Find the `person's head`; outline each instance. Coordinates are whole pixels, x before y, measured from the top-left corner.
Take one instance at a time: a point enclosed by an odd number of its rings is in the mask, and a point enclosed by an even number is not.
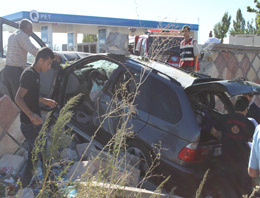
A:
[[[188,38],[190,35],[190,27],[188,25],[184,25],[182,28],[182,32],[181,30],[182,34],[183,32],[184,38]]]
[[[213,37],[212,31],[210,31],[209,36],[210,38]]]
[[[248,110],[249,102],[249,100],[247,98],[243,96],[239,96],[236,101],[235,103],[235,107],[234,107],[236,112],[239,112],[243,114],[244,115],[246,115]]]
[[[19,29],[23,30],[27,35],[31,35],[33,32],[32,22],[30,20],[26,19],[22,19],[19,25]]]
[[[247,98],[249,101],[249,105],[253,99],[254,95],[253,93],[249,93],[247,94],[243,94],[243,96]]]
[[[40,49],[37,54],[36,57],[34,65],[36,67],[37,71],[41,72],[45,72],[51,68],[51,65],[55,56],[53,52],[50,48],[46,47],[44,47]]]

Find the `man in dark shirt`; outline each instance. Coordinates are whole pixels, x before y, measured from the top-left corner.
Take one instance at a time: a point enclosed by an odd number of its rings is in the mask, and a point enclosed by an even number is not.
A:
[[[54,100],[40,97],[40,77],[39,72],[45,72],[51,68],[51,65],[55,56],[51,49],[45,47],[40,49],[36,56],[35,61],[31,67],[26,69],[22,74],[20,81],[20,85],[16,94],[15,101],[21,110],[20,118],[21,122],[21,130],[26,139],[28,146],[28,160],[25,168],[22,174],[21,180],[23,187],[26,187],[30,182],[33,175],[33,170],[32,155],[31,153],[34,147],[34,142],[40,131],[42,124],[39,101],[40,102],[50,107],[54,107],[58,104]]]
[[[247,173],[247,166],[250,150],[247,142],[251,140],[254,132],[255,127],[253,123],[245,117],[248,111],[249,100],[245,97],[239,96],[236,101],[235,106],[235,113],[225,115],[219,119],[211,130],[211,134],[217,138],[221,140],[222,146],[222,150],[221,163],[224,170],[225,180],[227,180],[230,188],[233,188],[237,195],[238,198],[245,194],[249,194],[251,190],[251,180]]]

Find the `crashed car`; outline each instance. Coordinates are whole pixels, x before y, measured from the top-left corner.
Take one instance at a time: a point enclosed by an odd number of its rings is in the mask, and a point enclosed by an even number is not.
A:
[[[133,137],[127,139],[128,151],[133,154],[143,158],[141,174],[147,170],[153,160],[154,146],[160,144],[163,149],[160,152],[160,164],[157,170],[167,176],[172,175],[172,186],[178,186],[182,193],[194,193],[203,177],[206,170],[218,168],[216,162],[221,154],[221,143],[210,135],[209,129],[221,115],[235,112],[230,97],[246,93],[252,93],[259,94],[260,86],[252,82],[237,80],[231,81],[211,78],[199,77],[168,65],[152,61],[148,63],[140,62],[130,57],[105,54],[102,55],[91,55],[76,62],[63,70],[61,75],[58,75],[53,92],[53,97],[62,107],[72,97],[82,93],[83,95],[79,103],[74,109],[74,115],[68,126],[81,137],[90,141],[96,129],[101,126],[95,137],[95,144],[102,148],[115,134],[121,123],[117,115],[104,120],[104,115],[113,108],[112,102],[116,98],[119,102],[124,99],[123,95],[130,95],[135,93],[134,104],[136,109],[128,123],[134,133]],[[116,92],[125,85],[124,94]],[[53,116],[57,118],[59,110],[55,110]],[[123,111],[128,111],[126,107]]]
[[[225,114],[235,112],[231,101],[231,97],[247,93],[260,94],[260,85],[251,82],[240,80],[228,80],[216,79],[194,73],[190,73],[163,63],[151,61],[147,62],[140,62],[136,58],[122,55],[102,54],[92,55],[86,54],[78,60],[65,67],[58,65],[53,66],[51,70],[45,73],[41,73],[41,94],[57,101],[60,107],[64,106],[69,99],[79,94],[83,94],[80,100],[73,110],[75,115],[67,125],[81,138],[86,141],[90,141],[97,128],[94,144],[101,149],[115,134],[122,123],[120,117],[113,115],[104,120],[104,115],[115,108],[112,101],[116,100],[118,105],[123,103],[126,96],[134,105],[136,111],[131,111],[131,117],[126,125],[134,134],[126,140],[128,152],[141,158],[141,176],[146,172],[156,155],[154,145],[161,145],[159,164],[155,171],[171,178],[168,185],[172,187],[177,187],[178,194],[186,197],[194,195],[207,169],[215,171],[219,169],[217,162],[221,152],[221,143],[210,135],[209,129],[219,117]],[[60,108],[56,108],[53,114],[54,121],[59,115]],[[126,105],[121,111],[126,112],[130,111]],[[68,56],[64,54],[60,56]]]

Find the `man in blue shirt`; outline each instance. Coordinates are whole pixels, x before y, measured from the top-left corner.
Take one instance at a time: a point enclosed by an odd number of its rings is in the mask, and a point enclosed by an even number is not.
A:
[[[256,129],[253,137],[253,141],[251,150],[250,155],[248,167],[248,172],[250,177],[259,177],[260,163],[259,158],[260,140],[260,125],[258,125]]]

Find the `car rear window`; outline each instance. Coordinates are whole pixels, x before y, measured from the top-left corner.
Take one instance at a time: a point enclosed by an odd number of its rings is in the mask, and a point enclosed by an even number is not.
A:
[[[171,123],[175,123],[180,120],[182,114],[181,107],[178,96],[177,95],[173,88],[159,80],[154,78],[153,81],[152,89],[151,106],[151,114],[159,118]]]

